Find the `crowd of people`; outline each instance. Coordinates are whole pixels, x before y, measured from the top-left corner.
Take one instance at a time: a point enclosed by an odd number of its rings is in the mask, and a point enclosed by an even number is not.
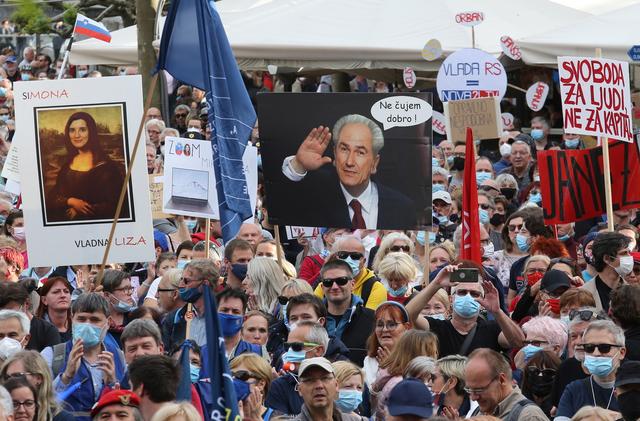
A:
[[[393,231],[322,227],[317,238],[287,239],[283,227],[269,225],[266,193],[260,177],[255,223],[244,223],[234,239],[224,243],[219,221],[211,220],[209,244],[205,240],[206,220],[183,216],[154,220],[155,262],[110,263],[103,273],[98,265],[35,267],[29,264],[27,249],[29,238],[17,196],[0,191],[0,419],[58,421],[75,419],[156,421],[209,419],[212,405],[204,288],[215,293],[225,350],[241,414],[244,420],[460,420],[637,420],[640,416],[640,350],[640,255],[637,245],[640,216],[635,210],[616,210],[612,216],[615,232],[608,231],[605,218],[549,227],[544,223],[536,155],[539,150],[585,148],[585,141],[570,132],[554,141],[548,119],[540,115],[531,121],[531,135],[509,126],[499,141],[499,153],[465,158],[465,144],[440,139],[433,145],[432,176],[433,229],[429,231]],[[208,105],[201,89],[178,84],[171,98],[173,111],[168,116],[152,106],[144,117],[148,174],[162,173],[165,136],[209,139]],[[27,47],[21,55],[5,49],[0,56],[0,152],[6,155],[14,133],[12,85],[24,80],[52,78],[61,70],[45,55]],[[462,194],[466,158],[476,160],[482,262],[460,259]],[[281,81],[261,72],[244,75],[249,93],[275,90]],[[351,82],[353,92],[388,92],[393,86],[357,76]],[[330,80],[324,77],[317,83],[298,79],[299,90],[329,91]],[[180,402],[177,393],[182,378],[191,382],[191,398]],[[83,65],[69,71],[70,77],[102,76]],[[184,349],[189,349],[189,372],[177,364]],[[248,141],[260,147],[258,125]],[[113,76],[136,73],[135,68],[119,68]]]

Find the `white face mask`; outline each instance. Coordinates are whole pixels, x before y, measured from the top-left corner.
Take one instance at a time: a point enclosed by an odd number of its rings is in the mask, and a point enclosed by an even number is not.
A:
[[[25,239],[25,231],[24,227],[13,227],[13,237],[20,241],[24,241]]]
[[[489,244],[483,247],[484,252],[482,257],[488,258],[492,258],[494,254],[494,246],[492,242],[489,242]]]
[[[5,360],[16,354],[22,350],[22,344],[18,341],[8,337],[4,337],[0,342],[0,359]]]
[[[633,269],[634,264],[633,257],[631,256],[622,256],[619,258],[620,262],[619,266],[614,268],[617,273],[618,273],[620,277],[625,277],[630,274]]]
[[[503,143],[500,147],[499,150],[502,157],[505,157],[510,155],[511,153],[511,145],[507,143]]]

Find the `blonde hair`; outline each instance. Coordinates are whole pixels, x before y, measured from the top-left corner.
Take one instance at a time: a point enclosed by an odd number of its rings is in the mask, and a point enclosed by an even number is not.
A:
[[[288,261],[283,259],[281,263],[282,267],[282,270],[287,279],[294,279],[297,277],[297,273],[296,269],[294,265]]]
[[[337,361],[332,363],[334,370],[336,379],[338,383],[339,387],[350,378],[355,375],[359,375],[361,378],[361,386],[365,385],[364,384],[364,374],[363,370],[354,364],[348,361]]]
[[[380,368],[385,368],[391,376],[403,375],[404,370],[412,359],[418,356],[427,356],[435,359],[438,355],[438,339],[436,335],[430,331],[412,329],[405,332],[399,339],[386,359],[380,364]]]
[[[449,296],[445,290],[441,288],[433,295],[432,299],[434,298],[438,301],[442,303],[447,311],[451,311],[451,304],[449,298]]]
[[[284,295],[284,292],[290,290],[295,294],[293,295],[298,295],[306,293],[312,294],[314,293],[313,289],[309,283],[305,280],[299,279],[293,279],[288,281],[287,281],[281,290],[281,294]]]
[[[195,407],[190,402],[181,402],[177,403],[171,403],[163,406],[155,413],[151,419],[151,421],[201,421],[202,419]]]
[[[416,278],[418,271],[416,266],[412,257],[402,252],[393,252],[386,255],[379,264],[376,273],[387,280],[399,280],[406,281],[407,284]]]
[[[242,365],[244,366],[256,376],[258,380],[263,380],[265,384],[263,393],[263,397],[266,397],[272,381],[272,369],[269,363],[262,357],[254,353],[244,353],[230,360],[230,368],[234,369]]]
[[[272,315],[275,309],[278,304],[278,297],[286,281],[283,271],[276,261],[270,258],[264,257],[258,257],[251,260],[248,265],[247,276],[253,290],[257,307],[253,309],[257,309]]]
[[[591,406],[584,406],[574,414],[570,421],[580,421],[589,418],[594,418],[600,421],[613,421],[616,419],[613,415],[612,411],[607,410],[603,408]]]
[[[379,266],[381,262],[390,252],[390,248],[393,244],[395,242],[399,240],[405,242],[410,248],[409,255],[413,255],[414,251],[414,243],[408,236],[403,233],[399,232],[391,232],[383,237],[379,246],[378,252],[376,254],[372,263],[372,267],[373,271],[377,273],[380,269]]]
[[[163,281],[165,278],[171,285],[172,286],[176,288],[179,288],[180,279],[181,279],[183,271],[182,269],[173,268],[168,270],[167,270],[162,277]]]
[[[449,256],[450,262],[454,262],[456,259],[456,255],[455,246],[453,242],[449,240],[445,240],[445,241],[436,245],[434,245],[430,248],[429,257],[429,262],[431,257],[431,253],[435,250],[440,249],[444,250],[447,254]]]

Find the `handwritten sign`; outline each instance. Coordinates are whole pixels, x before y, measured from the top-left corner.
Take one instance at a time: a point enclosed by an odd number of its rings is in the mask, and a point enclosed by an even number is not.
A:
[[[320,228],[315,227],[293,226],[286,226],[287,238],[290,239],[296,239],[301,236],[305,238],[316,238],[320,233]]]
[[[162,203],[163,187],[163,176],[160,174],[149,175],[150,200],[153,219],[160,219],[169,218],[173,215],[162,212],[162,208],[163,202]]]
[[[539,111],[544,105],[549,91],[549,87],[546,83],[542,82],[536,82],[527,89],[526,96],[526,100],[527,104],[531,110],[535,111]]]
[[[630,90],[629,67],[627,62],[599,58],[583,57],[558,57],[558,66],[564,126],[566,132],[611,138],[629,142],[633,142],[632,118],[632,110]]]
[[[501,114],[501,116],[502,126],[503,130],[510,130],[513,128],[514,116],[510,113],[506,112]]]
[[[441,113],[437,111],[433,111],[432,122],[432,130],[437,133],[441,135],[445,135],[446,133],[446,120],[445,116]]]
[[[442,54],[442,47],[440,42],[436,39],[430,39],[424,46],[422,50],[421,54],[424,60],[428,61],[432,61],[438,59]]]
[[[456,23],[469,27],[475,26],[483,22],[484,18],[484,13],[475,11],[473,12],[462,12],[455,15],[455,19]]]
[[[453,142],[458,141],[465,141],[466,137],[466,128],[470,126],[473,130],[473,135],[475,140],[482,139],[494,139],[499,137],[502,127],[500,115],[498,99],[494,98],[481,98],[468,100],[452,101],[443,104],[446,118],[447,116],[447,139]]]
[[[503,53],[513,60],[520,60],[522,56],[520,49],[515,42],[510,36],[505,35],[500,38],[500,43]]]
[[[405,67],[403,73],[403,79],[405,86],[409,89],[411,89],[415,86],[416,82],[416,77],[415,73],[411,67]]]
[[[485,97],[497,97],[501,100],[506,91],[507,81],[506,71],[501,63],[493,56],[479,49],[461,49],[450,55],[443,61],[437,76],[437,88],[441,101],[471,99]]]

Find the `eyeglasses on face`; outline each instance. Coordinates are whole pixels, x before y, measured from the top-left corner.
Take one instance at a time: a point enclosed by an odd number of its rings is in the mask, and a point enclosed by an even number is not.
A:
[[[464,390],[467,394],[472,395],[480,395],[486,392],[494,381],[499,377],[497,376],[496,376],[491,379],[487,385],[483,387],[477,388],[464,387]]]
[[[594,353],[596,348],[597,348],[600,353],[602,354],[606,354],[610,352],[613,347],[617,348],[621,348],[622,346],[620,345],[603,343],[599,344],[584,343],[586,344],[582,344],[582,347],[586,353],[590,354]]]
[[[6,374],[3,376],[2,377],[3,381],[5,382],[11,379],[22,378],[26,377],[28,375],[33,375],[33,373],[29,372],[15,372],[17,373]]]
[[[383,322],[385,321],[378,321],[377,323],[376,321],[375,329],[379,331],[381,331],[385,329],[385,328],[390,331],[393,331],[401,324],[394,321]]]
[[[236,371],[232,371],[232,377],[245,382],[251,379],[257,379],[257,377],[255,373],[245,370],[240,370]]]
[[[473,290],[461,289],[457,289],[455,294],[462,297],[468,294],[470,294],[472,298],[479,298],[481,297],[481,293],[479,291]]]
[[[175,288],[158,288],[157,291],[160,292],[172,292],[176,290]]]
[[[189,278],[181,277],[180,279],[180,283],[184,285],[187,285],[203,281],[200,279]]]
[[[479,204],[480,208],[484,210],[489,210],[494,208],[491,205],[487,204]]]
[[[34,409],[37,403],[33,400],[27,399],[29,400],[21,401],[13,400],[13,404],[14,410],[17,410],[22,405],[25,409],[30,410]]]
[[[389,251],[394,252],[401,252],[409,253],[410,251],[410,246],[406,245],[394,245],[396,246],[391,246],[389,249]]]
[[[363,258],[364,256],[361,252],[357,252],[337,251],[336,255],[340,260],[344,260],[348,258],[349,257],[354,260],[359,260]]]
[[[126,294],[132,294],[134,290],[134,288],[130,286],[128,287],[115,288],[114,291],[118,291],[123,292]]]
[[[556,374],[556,370],[551,368],[546,368],[542,369],[538,367],[534,366],[528,366],[526,369],[528,376],[537,377],[539,376],[548,379],[552,379]]]
[[[304,350],[306,347],[311,348],[319,346],[319,344],[310,342],[285,342],[284,345],[285,349],[289,349],[289,348],[295,352],[299,352]]]
[[[326,288],[331,288],[335,282],[338,286],[345,286],[351,279],[351,278],[347,276],[342,276],[344,277],[330,278],[323,278],[322,281],[322,285]]]

